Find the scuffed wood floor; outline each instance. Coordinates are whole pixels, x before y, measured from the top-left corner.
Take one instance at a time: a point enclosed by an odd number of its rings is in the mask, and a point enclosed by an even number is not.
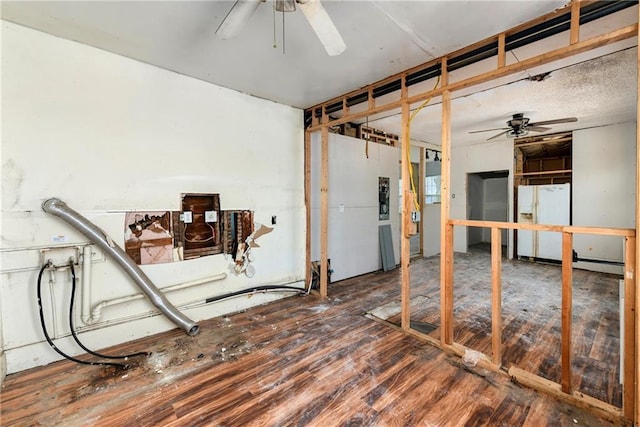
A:
[[[113,354],[146,350],[154,353],[127,371],[80,365],[65,361],[8,376],[1,392],[1,425],[40,426],[284,426],[436,426],[489,425],[518,426],[601,426],[610,424],[576,408],[512,383],[506,376],[463,365],[461,360],[380,323],[364,318],[363,313],[399,296],[399,271],[375,273],[330,285],[330,299],[322,300],[315,296],[294,297],[200,323],[202,332],[197,337],[188,337],[181,331],[175,330],[109,349]],[[412,263],[414,287],[423,294],[420,269],[432,270],[426,259]]]

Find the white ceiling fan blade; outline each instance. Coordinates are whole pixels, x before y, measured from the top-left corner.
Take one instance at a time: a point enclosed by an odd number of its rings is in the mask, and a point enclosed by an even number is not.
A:
[[[229,39],[237,36],[253,14],[257,8],[264,0],[237,0],[216,31],[216,35],[222,39]]]
[[[334,24],[319,0],[308,0],[305,2],[299,2],[298,6],[308,21],[326,50],[329,56],[336,56],[340,54],[346,49],[346,45]]]

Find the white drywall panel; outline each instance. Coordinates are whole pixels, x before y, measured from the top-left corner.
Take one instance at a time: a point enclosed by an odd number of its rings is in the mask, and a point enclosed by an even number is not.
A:
[[[366,142],[359,139],[331,133],[329,137],[328,195],[329,201],[328,224],[328,256],[331,260],[332,282],[381,269],[381,263],[378,239],[378,225],[391,224],[396,262],[399,262],[399,219],[392,208],[389,220],[379,221],[378,216],[378,177],[390,177],[390,206],[396,206],[398,198],[398,148],[375,143],[369,143],[368,158],[365,153]],[[321,134],[317,132],[312,135],[311,190],[311,234],[312,244],[311,259],[315,261],[320,259],[320,181],[321,159]]]
[[[424,206],[424,211],[423,226],[422,230],[423,234],[423,256],[426,257],[432,256],[440,253],[440,238],[441,234],[440,227],[441,204],[430,204]]]
[[[584,226],[634,228],[635,197],[636,151],[636,123],[624,123],[608,126],[575,131],[573,135],[573,201],[572,205],[573,225]],[[623,262],[623,243],[621,238],[602,236],[574,235],[574,247],[580,258],[598,259]],[[577,263],[575,267],[621,274],[622,268],[592,263]]]
[[[143,266],[143,270],[161,287],[226,272],[227,279],[169,295],[169,299],[178,305],[260,284],[297,283],[304,278],[305,227],[302,111],[243,94],[3,21],[2,26],[2,78],[3,100],[2,153],[2,262],[0,294],[4,348],[10,373],[59,358],[42,344],[44,339],[37,320],[35,289],[40,248],[60,245],[52,240],[54,236],[68,245],[84,245],[88,241],[66,223],[41,211],[41,203],[49,197],[59,197],[108,233],[116,243],[123,245],[125,211],[179,210],[181,193],[220,193],[221,209],[253,209],[257,222],[271,227],[271,216],[278,218],[272,232],[257,239],[260,247],[252,250],[256,275],[251,279],[231,273],[229,257],[217,255],[177,263]],[[152,305],[144,300],[105,310],[102,324],[80,329],[103,347],[175,327],[157,314],[146,320],[131,320],[150,313]],[[110,260],[94,260],[92,279],[92,302],[138,293],[136,288]],[[272,296],[240,299],[184,311],[196,321],[268,301]],[[61,332],[66,309],[59,307],[68,295],[69,273],[58,272],[53,287],[56,315]]]

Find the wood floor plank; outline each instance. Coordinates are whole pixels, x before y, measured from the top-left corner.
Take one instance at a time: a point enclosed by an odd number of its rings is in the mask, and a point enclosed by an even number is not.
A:
[[[464,364],[460,359],[394,329],[364,317],[364,313],[399,297],[399,273],[394,271],[366,275],[330,285],[328,300],[314,296],[294,297],[201,322],[201,334],[190,338],[178,329],[103,350],[115,353],[149,350],[152,355],[139,361],[126,371],[78,365],[65,361],[7,376],[0,395],[0,423],[5,426],[53,425],[58,426],[212,426],[237,426],[294,425],[307,426],[510,425],[576,425],[608,426],[607,421],[510,382],[506,376]],[[544,341],[560,324],[543,313],[521,311],[532,306],[511,288],[522,286],[523,278],[514,276],[511,265],[504,261],[503,270],[505,358],[536,370],[553,371],[556,340]],[[576,382],[575,387],[602,388],[606,397],[616,393],[607,354],[615,349],[616,340],[609,337],[609,327],[614,327],[618,317],[612,317],[597,328],[584,324],[584,342],[576,341],[578,372],[597,371]],[[472,333],[471,323],[483,325],[492,313],[485,306],[470,303],[490,288],[490,273],[485,284],[466,276],[468,291],[454,293],[466,309],[456,313],[456,332],[459,339],[478,348],[491,349],[491,334]],[[439,324],[438,261],[431,258],[412,262],[412,295],[425,295],[424,307],[415,307],[411,315]],[[456,255],[455,277],[465,279],[464,264],[474,269],[481,261],[464,254]],[[593,297],[574,311],[596,309]],[[551,351],[551,357],[541,356],[540,348]],[[596,359],[604,366],[591,367]],[[555,274],[544,269],[542,276]]]

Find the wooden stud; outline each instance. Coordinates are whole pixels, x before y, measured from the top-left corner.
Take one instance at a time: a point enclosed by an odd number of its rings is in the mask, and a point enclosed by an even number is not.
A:
[[[420,159],[419,166],[419,176],[417,177],[418,183],[418,194],[415,196],[419,198],[420,215],[419,230],[419,246],[420,256],[423,256],[424,252],[424,228],[425,220],[424,222],[425,208],[425,180],[426,172],[425,149],[424,147],[420,147],[419,152]]]
[[[344,116],[350,115],[349,114],[349,108],[346,97],[343,97],[342,102],[342,112]]]
[[[403,207],[401,217],[401,252],[400,256],[401,270],[401,327],[404,329],[410,329],[410,273],[409,269],[410,257],[410,237],[409,230],[411,226],[410,221],[410,212],[412,203],[409,180],[410,180],[409,169],[411,165],[408,158],[410,151],[409,126],[410,108],[409,103],[403,103],[402,108],[401,168]]]
[[[498,227],[491,227],[491,249],[492,271],[492,359],[493,363],[499,366],[502,364],[502,297],[501,278],[502,256],[501,231]]]
[[[570,44],[573,45],[579,42],[580,22],[580,0],[571,0],[571,10],[570,33]]]
[[[500,68],[504,67],[506,64],[506,53],[505,49],[506,41],[506,34],[501,32],[498,36],[498,60],[497,67]]]
[[[636,266],[636,237],[625,237],[625,244],[624,292],[624,328],[623,332],[624,340],[623,365],[623,413],[628,420],[633,421],[635,410],[635,394],[636,392],[634,384],[636,372],[636,359],[635,337],[636,331],[635,319],[636,283],[635,276]]]
[[[311,236],[311,174],[311,132],[305,130],[304,139],[304,174],[305,178],[304,185],[304,192],[306,215],[306,227],[305,276],[305,286],[311,287]]]
[[[373,87],[370,87],[368,90],[368,109],[371,110],[375,109],[375,100],[373,94]]]
[[[564,393],[572,393],[571,378],[571,366],[572,348],[571,337],[572,305],[573,267],[572,263],[573,255],[573,235],[568,232],[563,232],[562,237],[562,311],[561,318],[562,322],[561,327],[561,388]]]
[[[640,325],[640,320],[638,312],[640,308],[640,292],[635,292],[635,306],[636,308],[634,317],[636,326],[635,335],[635,356],[634,360],[635,364],[635,399],[634,397],[635,409],[634,420],[636,424],[640,423],[640,347]],[[635,195],[635,226],[636,234],[635,267],[640,266],[640,239],[637,233],[640,228],[640,198],[639,194],[640,190],[640,144],[636,143],[636,157],[635,186],[636,190]],[[640,141],[640,105],[637,105],[636,136],[636,141]],[[637,100],[640,100],[640,72],[638,72],[637,89]],[[638,54],[638,48],[636,48],[637,56],[637,70],[640,70],[640,54]],[[637,36],[640,40],[640,28],[639,26]],[[640,8],[638,11],[638,19],[640,23]]]
[[[453,267],[453,226],[448,222],[450,213],[450,169],[451,105],[451,95],[450,91],[444,91],[442,99],[441,164],[441,242],[440,250],[441,272],[441,340],[444,346],[453,343],[453,279],[452,275]],[[447,79],[446,58],[442,62],[444,83]]]
[[[324,124],[321,130],[321,186],[320,190],[321,202],[320,241],[320,269],[320,294],[322,298],[328,297],[328,279],[327,275],[328,267],[328,179],[329,135],[327,123],[328,117],[324,108],[322,120]]]
[[[447,57],[442,57],[441,60],[441,75],[440,82],[439,86],[442,87],[449,85],[448,72],[447,61]]]

